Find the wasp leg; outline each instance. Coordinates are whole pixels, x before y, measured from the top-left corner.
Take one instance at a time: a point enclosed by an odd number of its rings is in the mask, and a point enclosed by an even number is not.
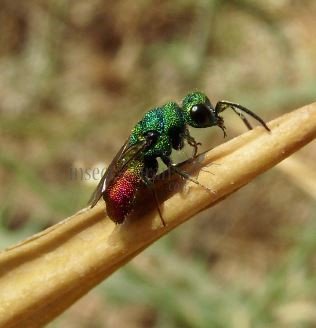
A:
[[[206,190],[211,193],[215,194],[217,193],[213,190],[203,185],[197,180],[190,176],[187,172],[180,170],[176,164],[171,161],[170,157],[166,156],[162,156],[161,158],[164,164],[172,171],[176,173],[182,177],[183,178],[192,182]]]
[[[203,144],[199,143],[201,142],[196,142],[196,141],[190,134],[188,129],[186,129],[184,134],[184,138],[185,138],[189,145],[193,147],[193,158],[195,158],[197,156],[198,146]]]
[[[153,181],[155,177],[158,170],[158,163],[156,158],[146,158],[144,161],[145,165],[145,169],[143,171],[141,176],[142,180],[146,186],[146,187],[150,189],[155,200],[156,206],[163,226],[165,227],[166,225],[165,221],[163,218],[159,204],[159,202],[156,191],[155,190]]]
[[[147,188],[148,187],[152,193],[153,196],[155,200],[156,205],[160,218],[161,221],[163,226],[165,227],[166,225],[166,223],[164,219],[163,218],[161,211],[157,194],[153,183],[147,176],[143,175],[142,178],[143,181]]]

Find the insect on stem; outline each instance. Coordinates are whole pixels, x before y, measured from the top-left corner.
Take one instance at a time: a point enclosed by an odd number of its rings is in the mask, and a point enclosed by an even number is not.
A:
[[[248,109],[236,103],[225,101],[219,101],[214,108],[208,98],[204,93],[196,91],[187,94],[180,105],[175,102],[169,102],[160,107],[156,107],[148,111],[138,123],[133,128],[129,137],[107,169],[91,199],[91,207],[95,206],[102,196],[105,201],[108,215],[115,223],[122,224],[133,208],[138,190],[145,184],[151,191],[155,199],[163,227],[166,226],[159,204],[158,198],[151,181],[155,179],[158,169],[157,159],[161,158],[164,163],[170,170],[200,186],[213,194],[216,192],[201,184],[187,173],[179,169],[171,160],[172,150],[182,150],[186,141],[193,149],[193,158],[197,155],[199,143],[190,135],[189,126],[196,128],[205,128],[215,126],[220,127],[226,137],[226,129],[223,118],[219,114],[228,108],[232,109],[241,119],[249,130],[253,128],[243,113],[247,114],[256,119],[267,131],[271,131],[264,121],[257,115]]]

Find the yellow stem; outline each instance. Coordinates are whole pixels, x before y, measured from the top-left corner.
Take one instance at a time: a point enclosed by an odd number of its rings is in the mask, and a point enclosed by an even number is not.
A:
[[[162,227],[157,211],[151,201],[145,201],[147,195],[142,198],[134,214],[122,226],[117,226],[104,215],[104,202],[100,202],[94,209],[85,209],[56,225],[1,253],[0,254],[0,327],[39,327],[50,321],[66,309],[84,294],[156,240],[200,211],[213,205],[252,180],[256,176],[270,168],[312,140],[316,137],[316,103],[287,114],[269,123],[271,133],[259,127],[240,136],[198,157],[195,162],[185,164],[182,169],[192,174],[198,173],[196,177],[201,184],[213,190],[215,193],[210,192],[191,182],[185,182],[174,177],[170,180],[158,181],[157,187],[159,199],[163,201],[161,208],[167,227]]]

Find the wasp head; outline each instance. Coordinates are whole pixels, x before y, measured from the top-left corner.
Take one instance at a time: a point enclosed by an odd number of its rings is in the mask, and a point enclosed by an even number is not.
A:
[[[193,127],[198,128],[204,128],[214,126],[219,126],[223,131],[225,137],[226,135],[225,128],[223,119],[215,109],[208,98],[204,93],[198,91],[190,93],[183,99],[182,104],[182,109],[184,112],[184,116],[187,124]]]

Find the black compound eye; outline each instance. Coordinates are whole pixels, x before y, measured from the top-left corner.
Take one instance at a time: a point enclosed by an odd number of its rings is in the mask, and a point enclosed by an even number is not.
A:
[[[199,126],[202,127],[206,126],[210,126],[213,116],[212,112],[209,107],[208,107],[204,104],[199,104],[193,106],[190,111],[190,116],[193,121]]]

